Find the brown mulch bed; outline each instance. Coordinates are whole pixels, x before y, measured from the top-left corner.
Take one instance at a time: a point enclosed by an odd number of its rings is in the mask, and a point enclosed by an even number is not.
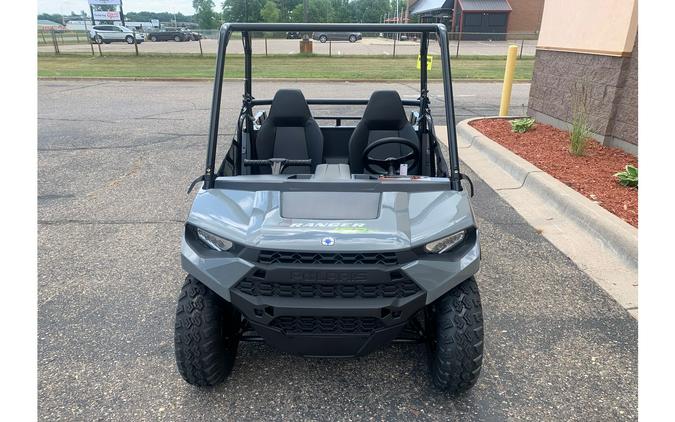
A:
[[[638,189],[625,187],[619,184],[613,174],[623,170],[628,163],[637,167],[637,157],[617,148],[605,147],[590,139],[585,154],[579,158],[569,153],[569,133],[539,122],[530,130],[522,134],[512,132],[510,122],[505,119],[480,119],[469,124],[490,138],[538,167],[634,226],[638,226]]]

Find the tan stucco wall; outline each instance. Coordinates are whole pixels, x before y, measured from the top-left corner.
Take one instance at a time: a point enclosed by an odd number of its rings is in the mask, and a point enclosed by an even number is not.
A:
[[[537,48],[541,49],[606,55],[613,56],[627,56],[631,53],[637,31],[637,0],[546,0],[545,2],[540,33]]]

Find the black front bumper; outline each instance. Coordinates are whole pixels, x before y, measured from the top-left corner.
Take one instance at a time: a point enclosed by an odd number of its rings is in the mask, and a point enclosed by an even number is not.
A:
[[[361,356],[389,343],[398,336],[408,319],[425,306],[425,292],[401,270],[402,263],[395,257],[373,254],[366,256],[362,254],[312,254],[309,258],[297,255],[274,260],[261,251],[257,254],[252,270],[230,289],[231,302],[241,311],[254,329],[266,342],[282,351],[309,356]]]
[[[181,246],[183,268],[220,296],[238,308],[258,334],[268,343],[286,352],[310,356],[360,356],[387,344],[401,333],[412,316],[479,270],[480,247],[476,233],[472,231],[461,245],[446,253],[429,255],[420,247],[410,250],[379,252],[308,252],[263,250],[237,245],[227,252],[218,252],[210,249],[196,239],[193,227],[188,225]]]

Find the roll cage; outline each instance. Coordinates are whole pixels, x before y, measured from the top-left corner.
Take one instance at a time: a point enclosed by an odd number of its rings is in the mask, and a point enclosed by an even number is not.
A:
[[[272,104],[270,99],[254,99],[252,92],[252,61],[251,32],[356,32],[421,33],[420,52],[420,62],[426,64],[430,34],[435,34],[440,47],[449,155],[449,168],[447,172],[450,182],[450,190],[462,191],[457,145],[452,84],[446,25],[440,24],[379,24],[327,23],[225,23],[220,27],[212,102],[205,174],[196,181],[204,180],[203,189],[210,189],[216,187],[216,179],[222,171],[222,167],[216,172],[216,156],[226,50],[232,32],[241,32],[244,52],[244,91],[242,109],[237,126],[237,139],[238,147],[233,157],[228,157],[236,173],[242,169],[241,131],[251,134],[254,130],[253,107]],[[427,67],[422,64],[420,72],[420,97],[416,100],[402,100],[405,106],[419,106],[418,120],[419,136],[429,135],[430,162],[432,174],[436,174],[436,166],[444,166],[443,160],[436,157],[437,143],[430,112],[427,83]],[[307,104],[336,105],[366,105],[369,99],[307,99]],[[357,116],[324,116],[318,118],[334,120],[339,127],[342,120],[359,120]],[[446,173],[443,167],[441,173]]]

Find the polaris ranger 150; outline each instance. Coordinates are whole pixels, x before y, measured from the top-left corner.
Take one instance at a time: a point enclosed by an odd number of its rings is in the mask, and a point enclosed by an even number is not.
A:
[[[394,341],[414,341],[427,343],[431,378],[435,387],[456,393],[472,387],[480,373],[483,353],[483,322],[479,292],[474,276],[480,267],[479,235],[468,192],[462,187],[457,148],[446,26],[438,24],[294,24],[224,23],[220,31],[205,172],[192,185],[203,181],[187,219],[181,245],[182,267],[188,274],[178,301],[175,328],[175,351],[179,372],[188,383],[205,387],[220,383],[231,373],[239,341],[261,339],[281,351],[315,357],[359,357]],[[271,100],[253,98],[251,32],[286,32],[400,32],[420,34],[420,62],[426,63],[431,34],[439,41],[449,152],[447,163],[437,139],[429,106],[426,66],[420,66],[420,98],[402,100],[396,91],[374,91],[362,99],[306,99],[298,89],[279,89]],[[241,32],[245,55],[243,105],[237,119],[236,134],[222,161],[216,159],[225,54],[232,32]],[[312,116],[311,105],[366,106],[362,116]],[[316,120],[329,120],[335,124],[320,126]],[[358,122],[355,126],[342,125],[344,119]]]

